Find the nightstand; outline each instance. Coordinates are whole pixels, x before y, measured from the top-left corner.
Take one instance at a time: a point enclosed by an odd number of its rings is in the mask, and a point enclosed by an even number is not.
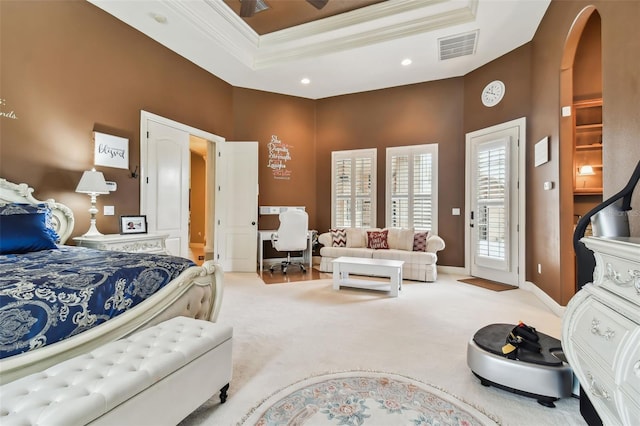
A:
[[[167,254],[165,242],[168,235],[164,234],[128,234],[124,235],[118,234],[106,234],[108,235],[88,236],[82,236],[73,238],[77,246],[103,250],[108,250],[124,252],[145,253]]]

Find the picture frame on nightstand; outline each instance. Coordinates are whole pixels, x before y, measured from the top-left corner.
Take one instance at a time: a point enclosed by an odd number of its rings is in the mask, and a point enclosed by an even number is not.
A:
[[[140,215],[136,216],[120,216],[120,234],[147,234],[147,221],[145,215]]]

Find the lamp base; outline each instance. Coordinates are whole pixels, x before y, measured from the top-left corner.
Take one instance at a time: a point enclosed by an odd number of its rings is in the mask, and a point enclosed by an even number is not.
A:
[[[102,236],[103,234],[97,230],[96,223],[95,219],[91,219],[90,227],[88,231],[83,235],[81,236],[85,237]]]

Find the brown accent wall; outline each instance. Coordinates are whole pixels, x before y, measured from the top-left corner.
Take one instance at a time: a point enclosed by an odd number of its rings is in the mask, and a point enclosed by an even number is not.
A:
[[[464,81],[461,77],[439,81],[410,85],[388,89],[328,98],[317,101],[317,150],[316,155],[317,179],[318,231],[326,232],[331,224],[331,152],[337,150],[377,148],[377,226],[385,227],[385,175],[386,147],[437,143],[439,162],[439,191],[438,234],[446,240],[447,248],[438,254],[440,264],[455,266],[464,266],[464,216],[451,216],[451,209],[457,207],[464,210],[464,135],[463,128],[464,106]]]
[[[553,0],[532,41],[531,82],[531,115],[528,121],[528,139],[534,142],[545,136],[550,136],[550,162],[534,169],[530,164],[528,169],[527,224],[527,280],[532,281],[558,303],[565,305],[574,293],[574,284],[566,281],[563,269],[574,267],[572,262],[559,263],[560,258],[572,258],[572,246],[565,241],[572,235],[572,229],[560,227],[560,210],[572,201],[573,197],[560,197],[559,181],[573,178],[572,170],[562,169],[560,155],[571,143],[571,135],[560,132],[560,122],[571,117],[561,118],[561,105],[570,103],[571,99],[561,99],[561,67],[566,39],[578,14],[589,5],[594,5],[601,17],[602,35],[603,122],[604,158],[604,199],[608,198],[624,186],[640,156],[640,146],[637,136],[640,132],[640,121],[637,114],[637,107],[640,103],[640,46],[639,41],[640,2],[578,1],[561,1]],[[632,234],[639,235],[640,217],[634,216],[632,220]],[[543,191],[542,184],[545,180],[556,183],[554,191]],[[636,194],[633,205],[634,211],[640,211],[640,197]],[[528,158],[533,159],[533,143],[528,146]],[[537,274],[535,266],[539,263],[543,265],[543,274]]]
[[[140,110],[144,110],[226,137],[232,135],[232,90],[231,86],[87,2],[71,1],[0,1],[1,33],[0,96],[3,100],[2,111],[13,111],[18,119],[0,118],[0,175],[14,182],[25,182],[36,189],[37,198],[53,198],[70,206],[77,217],[74,236],[84,233],[89,227],[89,197],[73,192],[83,172],[93,166],[92,130],[129,138],[130,169],[139,165],[139,144]],[[118,192],[98,197],[98,228],[105,233],[119,233],[118,216],[139,213],[139,180],[131,178],[128,170],[98,167],[108,180],[117,181]],[[102,216],[103,205],[116,206],[115,216]]]
[[[258,141],[259,169],[259,205],[284,206],[305,206],[309,217],[309,225],[311,229],[316,229],[316,184],[315,101],[301,98],[242,88],[233,88],[233,125],[234,129],[233,140],[240,141]],[[291,159],[282,162],[286,168],[282,170],[286,176],[275,175],[276,169],[269,167],[269,144],[275,135],[282,145],[286,145]],[[277,215],[266,215],[259,217],[258,229],[276,229],[279,223]]]
[[[464,134],[498,124],[523,117],[529,117],[530,113],[531,81],[531,47],[529,43],[512,51],[476,70],[471,72],[464,77]],[[492,107],[485,107],[481,101],[481,93],[486,84],[494,80],[502,80],[505,85],[505,95],[500,103]]]

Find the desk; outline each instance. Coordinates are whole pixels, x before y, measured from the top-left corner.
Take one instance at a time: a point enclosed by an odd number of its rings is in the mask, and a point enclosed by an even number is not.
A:
[[[264,250],[263,245],[265,241],[271,241],[271,235],[278,230],[258,230],[258,251],[259,271],[263,271]],[[307,249],[303,251],[304,263],[308,262],[310,271],[312,269],[313,259],[312,252],[313,254],[313,233],[316,231],[309,230],[307,234],[307,240],[308,242]]]

